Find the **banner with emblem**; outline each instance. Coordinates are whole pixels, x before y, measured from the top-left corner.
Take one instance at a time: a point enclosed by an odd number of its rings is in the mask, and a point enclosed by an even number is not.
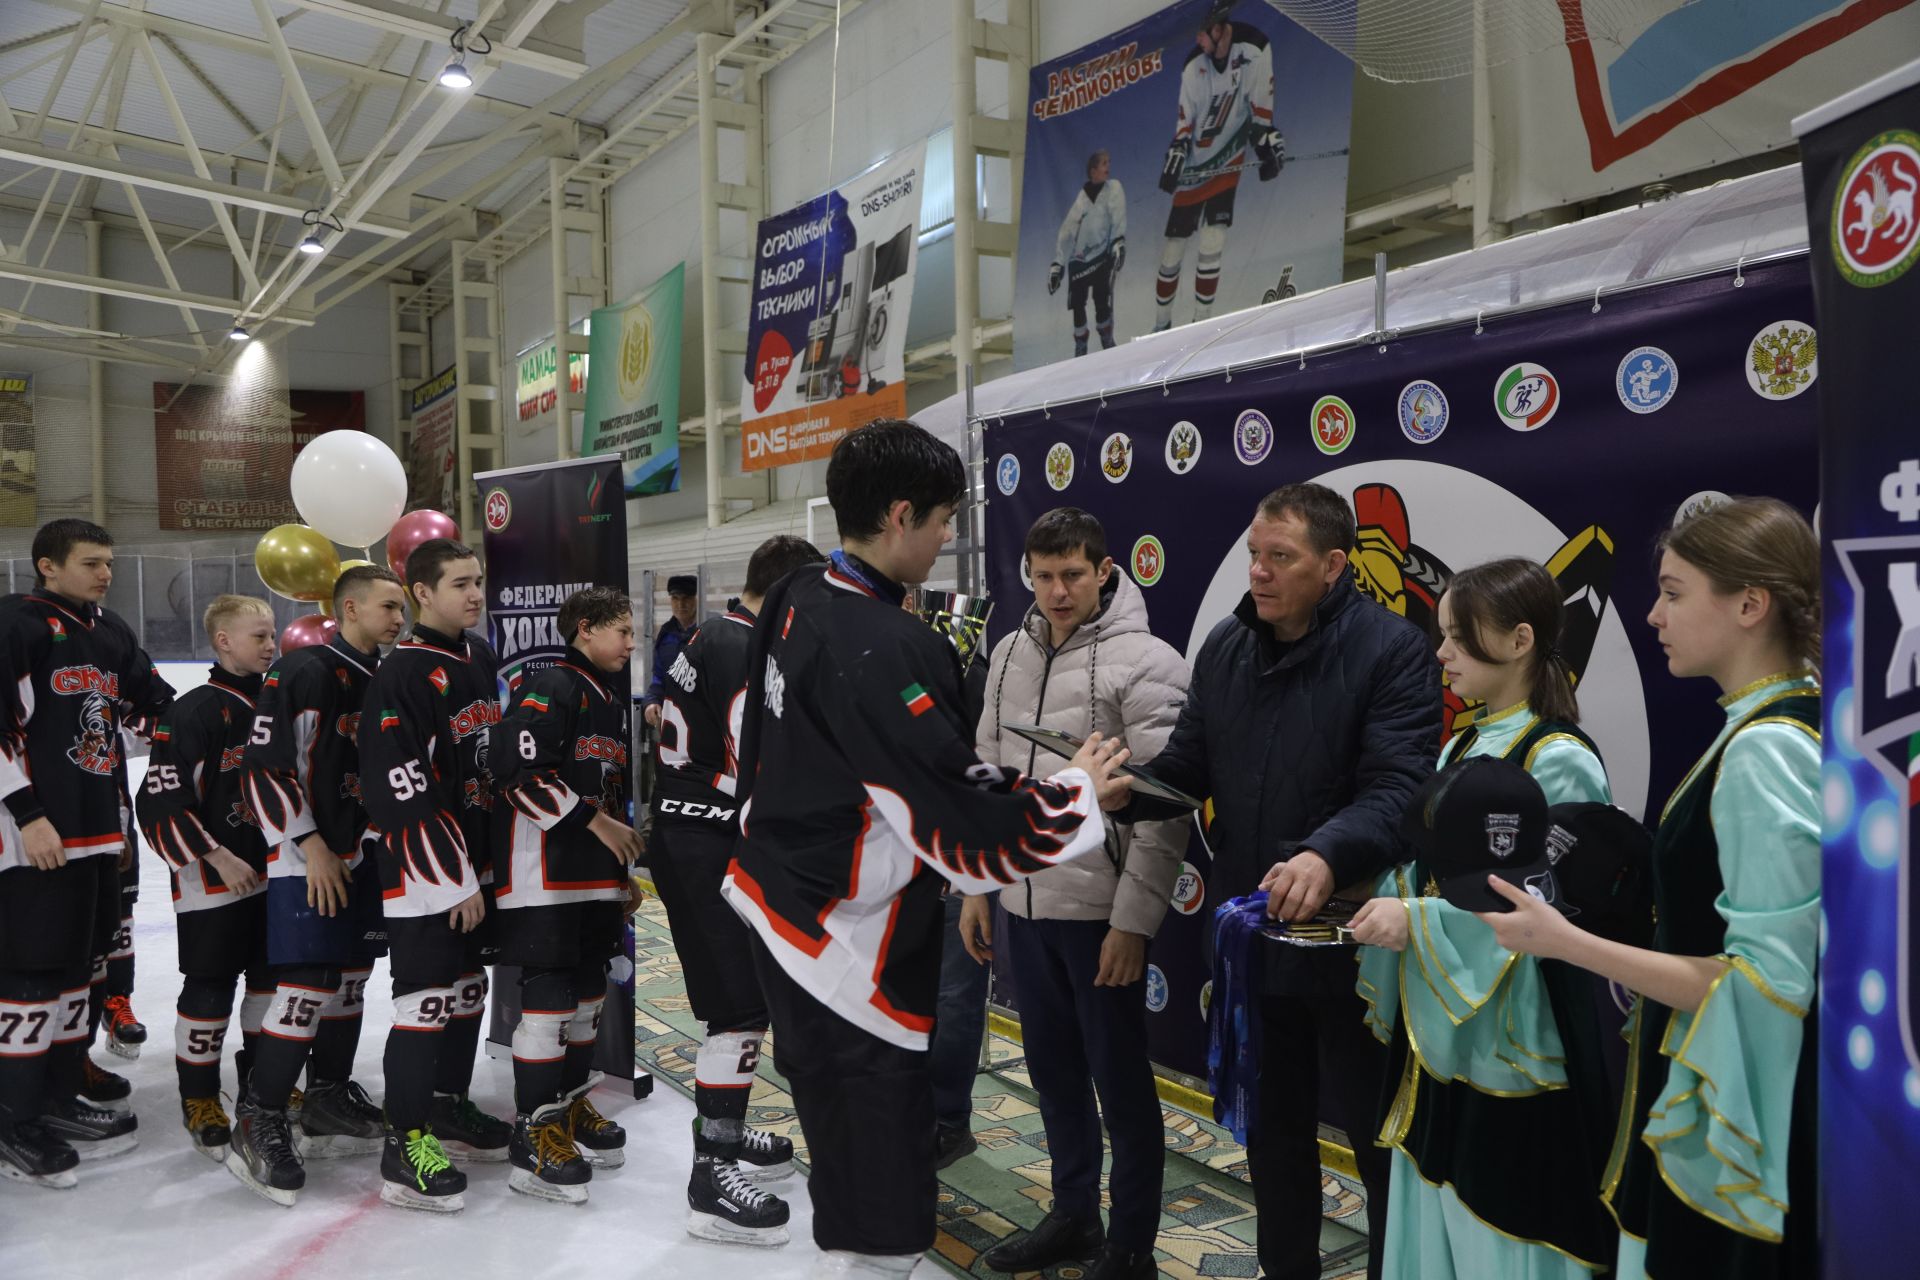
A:
[[[475,474],[481,497],[489,638],[499,656],[503,701],[510,699],[525,677],[553,665],[567,650],[557,626],[559,607],[575,591],[594,586],[611,586],[629,592],[626,503],[619,455],[599,455]],[[613,959],[607,1009],[624,1011],[602,1019],[596,1067],[620,1078],[635,1078],[632,1011],[633,995],[632,937],[629,929],[623,957]],[[495,982],[490,1039],[507,1044],[519,1013],[517,981],[503,977]],[[634,794],[631,733],[620,757],[603,762],[606,768],[623,771],[630,811]],[[631,672],[607,680],[618,698],[631,703]],[[631,823],[635,814],[616,815]]]
[[[37,480],[33,374],[24,372],[0,372],[0,526],[31,526],[35,524]]]
[[[615,452],[623,458],[623,486],[629,498],[679,491],[679,435],[681,339],[685,267],[682,262],[624,305],[597,309],[592,313],[590,366],[598,374],[588,374],[582,454]]]
[[[1920,1227],[1900,1190],[1920,1164],[1920,950],[1920,857],[1914,807],[1920,800],[1920,437],[1911,428],[1910,336],[1920,324],[1920,226],[1914,196],[1920,188],[1920,61],[1794,123],[1802,142],[1815,303],[1825,352],[1820,397],[1824,598],[1823,933],[1820,1011],[1822,1242],[1825,1275],[1865,1275],[1920,1249]]]
[[[1655,596],[1652,544],[1675,515],[1730,494],[1775,494],[1810,512],[1816,496],[1815,398],[1822,377],[1804,257],[1728,273],[1608,295],[1597,309],[1587,302],[1431,331],[1258,369],[989,420],[984,444],[995,485],[987,511],[987,589],[998,602],[993,640],[1018,621],[1030,596],[1020,552],[1028,526],[1050,508],[1073,505],[1102,519],[1114,559],[1142,588],[1154,632],[1191,658],[1247,591],[1246,532],[1259,499],[1284,483],[1316,480],[1350,499],[1359,527],[1351,558],[1361,591],[1433,632],[1437,599],[1453,571],[1497,556],[1528,555],[1549,566],[1564,588],[1569,630],[1559,643],[1579,677],[1585,728],[1600,744],[1617,802],[1636,815],[1653,815],[1722,721],[1711,690],[1674,681],[1644,617]],[[1170,913],[1149,955],[1150,1044],[1157,1062],[1204,1078],[1206,980],[1200,938],[1216,904],[1256,886],[1213,883],[1207,846],[1192,840]],[[1447,720],[1461,724],[1474,710],[1449,693]]]
[[[447,513],[455,512],[455,448],[458,380],[457,365],[448,367],[408,391],[410,434],[408,466],[408,509],[431,508]]]

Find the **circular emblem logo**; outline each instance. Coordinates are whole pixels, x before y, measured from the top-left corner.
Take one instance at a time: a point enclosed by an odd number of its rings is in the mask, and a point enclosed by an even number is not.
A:
[[[1132,576],[1140,587],[1149,587],[1157,583],[1164,571],[1164,550],[1159,540],[1152,535],[1143,535],[1133,546],[1131,557]]]
[[[1446,396],[1435,383],[1425,380],[1415,380],[1404,387],[1398,400],[1398,419],[1404,435],[1415,444],[1430,443],[1441,435],[1448,424],[1450,411]]]
[[[996,468],[996,479],[998,488],[1003,495],[1012,495],[1017,488],[1020,477],[1020,465],[1018,460],[1012,453],[1001,455]]]
[[[511,518],[511,500],[503,488],[494,488],[488,492],[484,499],[483,511],[485,525],[490,531],[498,532],[506,528]]]
[[[1896,128],[1871,139],[1853,156],[1836,191],[1830,236],[1836,264],[1843,277],[1858,287],[1877,287],[1902,277],[1920,254],[1920,221],[1916,217],[1916,192],[1920,190],[1920,133]]]
[[[1496,384],[1495,397],[1496,411],[1507,426],[1517,431],[1530,432],[1543,426],[1555,415],[1561,399],[1559,386],[1553,375],[1541,365],[1521,363],[1512,366],[1504,372]]]
[[[1340,397],[1329,395],[1320,398],[1312,409],[1311,426],[1314,442],[1322,453],[1330,455],[1342,452],[1352,441],[1356,428],[1355,416],[1350,406]]]
[[[1724,504],[1732,500],[1726,493],[1714,490],[1708,490],[1695,493],[1685,500],[1677,510],[1672,523],[1675,527],[1698,514]]]
[[[621,398],[630,401],[640,399],[652,371],[656,346],[652,315],[643,304],[631,308],[623,315],[617,381]]]
[[[1110,483],[1118,483],[1126,478],[1132,468],[1134,449],[1129,435],[1117,432],[1108,436],[1103,444],[1100,463],[1102,473]]]
[[[1669,355],[1659,347],[1643,346],[1630,351],[1621,362],[1616,371],[1616,389],[1622,404],[1635,414],[1649,414],[1663,408],[1677,392],[1678,380],[1677,366]]]
[[[1200,456],[1202,448],[1202,439],[1197,427],[1188,420],[1175,423],[1168,433],[1164,453],[1166,464],[1175,475],[1184,475],[1193,470]]]
[[[1075,466],[1073,450],[1065,442],[1056,442],[1049,449],[1045,459],[1045,467],[1048,484],[1055,491],[1064,490],[1072,482]]]
[[[1147,968],[1145,998],[1146,1006],[1150,1012],[1161,1012],[1167,1005],[1169,992],[1168,984],[1164,974],[1158,966],[1149,964]]]
[[[1256,465],[1265,459],[1270,452],[1274,436],[1270,421],[1264,414],[1256,410],[1244,410],[1238,417],[1235,426],[1235,454],[1244,465]]]
[[[1202,1019],[1207,1020],[1210,1014],[1210,1005],[1213,992],[1213,981],[1210,979],[1202,985],[1199,996],[1199,1006]]]
[[[1173,887],[1171,901],[1172,907],[1182,915],[1193,915],[1201,908],[1205,894],[1204,880],[1191,863],[1183,862]]]
[[[1746,376],[1752,390],[1767,400],[1783,400],[1794,398],[1811,386],[1817,376],[1817,340],[1814,328],[1800,321],[1782,320],[1770,324],[1756,335],[1749,347]]]

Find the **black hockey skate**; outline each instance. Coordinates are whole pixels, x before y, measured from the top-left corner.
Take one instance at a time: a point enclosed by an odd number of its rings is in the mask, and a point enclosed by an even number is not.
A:
[[[314,1082],[305,1093],[296,1138],[298,1153],[304,1159],[321,1159],[378,1154],[383,1148],[384,1126],[381,1110],[373,1104],[359,1084],[352,1081]]]
[[[229,1172],[257,1193],[276,1204],[291,1207],[305,1180],[304,1170],[295,1148],[287,1113],[283,1110],[268,1110],[248,1100],[237,1103],[235,1121],[230,1134],[230,1149],[225,1164]]]
[[[79,1156],[67,1142],[49,1131],[38,1121],[26,1121],[10,1126],[0,1126],[0,1176],[52,1189],[72,1189],[79,1180],[73,1171],[79,1162]]]
[[[119,1155],[132,1150],[138,1145],[137,1118],[129,1112],[110,1110],[95,1106],[83,1098],[75,1097],[54,1102],[40,1122],[46,1131],[70,1144],[83,1161]]]
[[[103,1021],[107,1028],[106,1047],[112,1054],[133,1061],[140,1056],[141,1048],[148,1038],[148,1029],[136,1019],[131,1009],[129,997],[124,995],[107,996],[103,1003]]]
[[[389,1205],[428,1212],[453,1213],[463,1209],[467,1176],[453,1166],[435,1135],[428,1131],[413,1130],[403,1133],[388,1128],[385,1132],[381,1169],[383,1181],[381,1199]]]
[[[467,1096],[436,1093],[433,1099],[429,1128],[448,1156],[479,1162],[500,1162],[508,1159],[508,1148],[513,1135],[513,1125],[481,1110]]]
[[[511,1190],[531,1197],[569,1204],[583,1204],[588,1198],[587,1184],[593,1176],[593,1166],[583,1157],[568,1130],[570,1113],[565,1102],[552,1102],[537,1108],[531,1116],[518,1116],[509,1148],[510,1169],[508,1184]]]
[[[182,1098],[183,1121],[197,1152],[218,1163],[225,1163],[230,1150],[232,1124],[217,1097]]]
[[[624,1165],[624,1148],[627,1135],[621,1126],[605,1118],[587,1097],[583,1088],[566,1103],[565,1124],[571,1138],[583,1158],[593,1167],[612,1170]]]
[[[757,1183],[770,1184],[783,1181],[792,1176],[793,1145],[790,1139],[749,1126],[745,1130],[743,1143],[738,1159],[742,1173]]]
[[[718,1158],[705,1140],[696,1135],[695,1163],[688,1189],[689,1214],[687,1231],[696,1238],[759,1247],[780,1247],[789,1242],[789,1207],[783,1200],[757,1187],[734,1160]]]
[[[82,1054],[82,1083],[78,1095],[96,1107],[114,1111],[130,1110],[131,1083],[127,1078],[99,1067],[88,1055]]]

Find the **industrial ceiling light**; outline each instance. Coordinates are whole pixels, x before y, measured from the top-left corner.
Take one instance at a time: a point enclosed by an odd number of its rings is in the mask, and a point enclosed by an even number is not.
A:
[[[229,334],[230,339],[239,342],[249,342],[251,335],[236,317]]]
[[[317,209],[310,209],[303,214],[303,223],[309,230],[307,235],[298,246],[301,252],[310,255],[319,255],[326,251],[327,245],[321,233],[326,230],[343,233],[344,228],[338,219]]]
[[[469,88],[472,84],[472,79],[457,54],[443,69],[439,76],[439,83],[444,87],[459,89]]]
[[[453,56],[439,74],[438,81],[444,88],[463,89],[470,87],[473,81],[464,63],[464,54],[470,51],[482,57],[492,52],[491,42],[484,36],[470,33],[470,25],[463,25],[455,30],[450,37]]]

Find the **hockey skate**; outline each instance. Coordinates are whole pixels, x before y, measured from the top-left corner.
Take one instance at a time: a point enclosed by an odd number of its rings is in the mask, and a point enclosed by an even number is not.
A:
[[[232,1124],[217,1097],[182,1098],[183,1121],[196,1151],[217,1163],[225,1163],[230,1150]]]
[[[780,1247],[789,1242],[789,1207],[783,1200],[759,1188],[733,1160],[722,1160],[699,1150],[702,1141],[696,1137],[695,1163],[688,1189],[689,1214],[687,1231],[696,1238],[759,1247]]]
[[[0,1126],[0,1176],[52,1189],[72,1189],[79,1180],[73,1171],[79,1162],[79,1156],[69,1144],[47,1130],[37,1121],[27,1121],[9,1126]]]
[[[566,1102],[552,1102],[540,1107],[530,1116],[520,1116],[515,1125],[509,1149],[510,1170],[508,1184],[511,1190],[535,1198],[569,1204],[584,1204],[588,1198],[587,1183],[592,1179],[593,1167],[577,1148],[569,1132],[571,1113]]]
[[[612,1170],[624,1165],[624,1147],[627,1135],[622,1127],[602,1116],[588,1098],[583,1087],[567,1102],[564,1120],[567,1131],[582,1157],[593,1167]]]
[[[385,1133],[381,1169],[383,1181],[381,1199],[387,1204],[402,1208],[441,1213],[459,1212],[464,1206],[464,1193],[467,1183],[466,1175],[453,1167],[435,1134],[412,1129],[404,1134],[388,1128]]]
[[[268,1200],[289,1208],[295,1203],[296,1193],[304,1186],[305,1174],[293,1143],[289,1120],[285,1111],[265,1109],[250,1101],[242,1101],[236,1105],[236,1122],[231,1128],[230,1147],[225,1166],[241,1182]]]
[[[305,1093],[296,1133],[296,1149],[302,1160],[371,1155],[381,1152],[384,1141],[384,1125],[380,1109],[373,1104],[359,1084],[350,1080],[314,1083]]]
[[[101,1068],[87,1055],[82,1055],[83,1073],[79,1096],[100,1109],[119,1112],[129,1111],[132,1086],[127,1078]]]
[[[109,1110],[93,1105],[83,1098],[75,1097],[54,1102],[39,1123],[46,1131],[70,1144],[83,1161],[119,1155],[132,1150],[138,1145],[137,1118],[129,1112]]]
[[[123,994],[106,997],[103,1003],[103,1020],[107,1027],[106,1048],[114,1054],[128,1060],[137,1059],[148,1036],[147,1028],[135,1018],[130,1006],[130,998]]]
[[[513,1126],[481,1110],[467,1096],[436,1093],[432,1103],[430,1129],[448,1156],[479,1162],[500,1162],[508,1159],[508,1148],[513,1135]]]
[[[784,1181],[792,1176],[793,1143],[788,1139],[747,1125],[738,1161],[742,1173],[757,1183],[766,1185]]]

